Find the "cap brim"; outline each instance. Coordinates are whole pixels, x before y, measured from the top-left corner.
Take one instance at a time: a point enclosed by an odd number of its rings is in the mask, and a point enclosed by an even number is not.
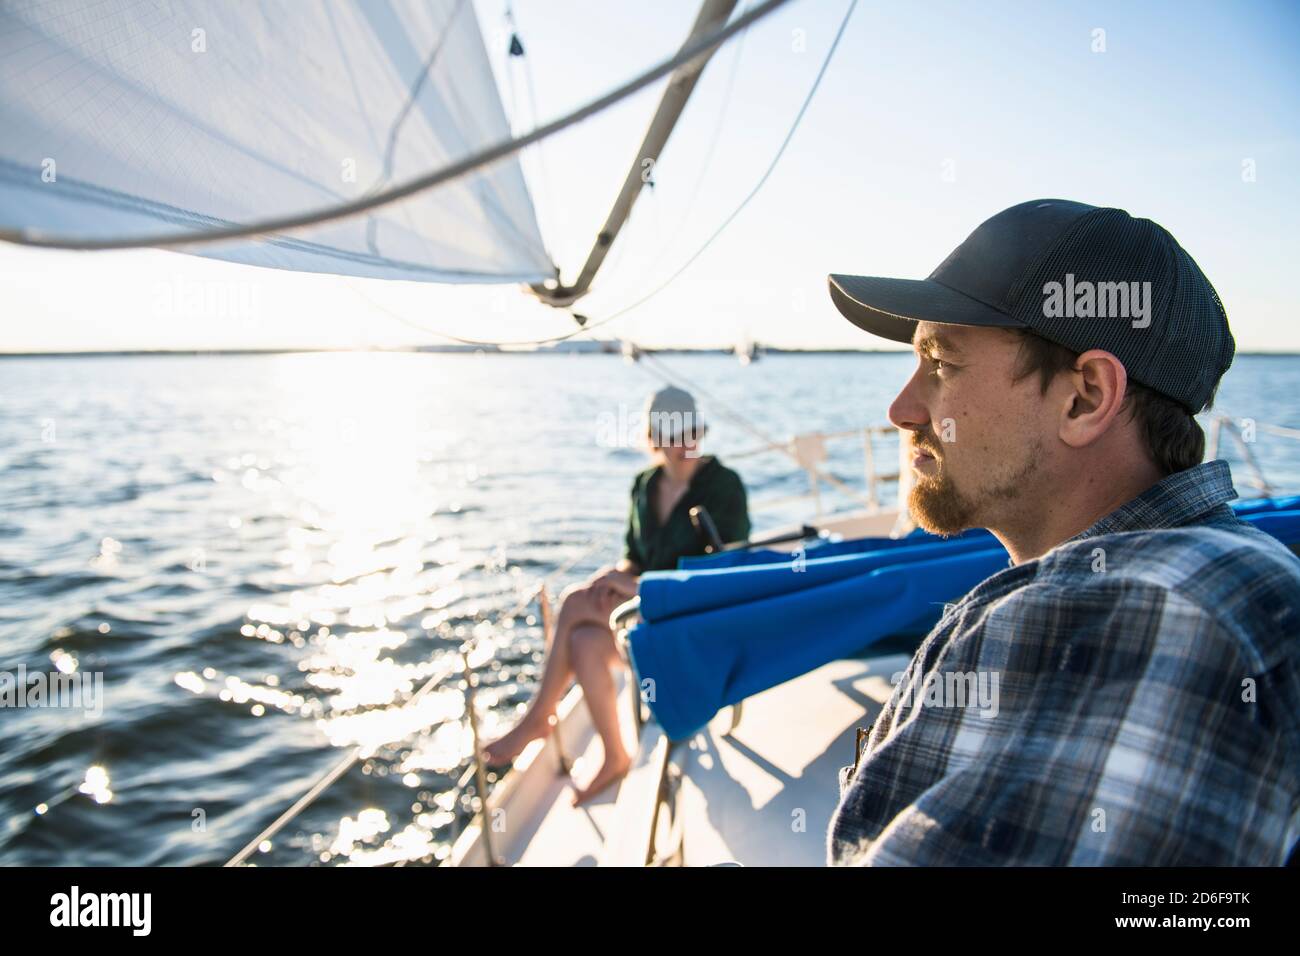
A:
[[[931,279],[920,280],[831,274],[828,278],[830,295],[837,308],[849,321],[868,332],[897,342],[910,343],[919,321],[982,327],[1025,327],[1022,323],[1005,313]]]

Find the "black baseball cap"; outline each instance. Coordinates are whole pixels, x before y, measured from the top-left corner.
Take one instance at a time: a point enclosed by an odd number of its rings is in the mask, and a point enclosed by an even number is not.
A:
[[[831,299],[846,318],[866,331],[898,342],[911,342],[918,321],[972,326],[1024,328],[1077,352],[1100,348],[1118,357],[1131,378],[1179,402],[1194,414],[1205,408],[1234,355],[1235,345],[1220,297],[1193,259],[1162,226],[1120,210],[1054,198],[1016,204],[985,221],[924,280],[833,274],[828,277]]]

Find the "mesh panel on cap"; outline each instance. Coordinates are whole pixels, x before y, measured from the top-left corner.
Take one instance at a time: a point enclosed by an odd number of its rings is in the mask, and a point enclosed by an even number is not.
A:
[[[1016,284],[1010,297],[1014,315],[1041,335],[1078,352],[1102,348],[1120,359],[1131,378],[1183,403],[1194,412],[1203,409],[1218,380],[1231,361],[1234,346],[1220,299],[1199,268],[1167,231],[1149,220],[1133,218],[1119,209],[1098,209],[1074,222]],[[1060,283],[1065,301],[1069,302],[1071,282],[1076,295],[1089,282],[1094,293],[1109,289],[1111,296],[1094,295],[1094,316],[1045,315],[1047,283]],[[1133,327],[1141,301],[1149,308],[1149,326]],[[1125,311],[1124,293],[1139,295],[1128,299]]]

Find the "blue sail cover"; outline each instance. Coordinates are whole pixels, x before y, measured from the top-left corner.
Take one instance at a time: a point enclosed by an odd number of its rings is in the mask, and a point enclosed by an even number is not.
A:
[[[721,709],[839,658],[855,655],[885,636],[926,633],[938,620],[945,604],[956,601],[977,584],[1008,565],[1009,555],[987,531],[973,531],[948,540],[921,532],[901,539],[872,538],[810,546],[801,557],[774,551],[728,552],[707,558],[684,560],[679,570],[643,574],[639,590],[642,622],[630,632],[630,655],[654,715],[671,739],[681,739],[699,730]],[[1300,496],[1242,502],[1235,506],[1238,515],[1289,546],[1300,545]]]

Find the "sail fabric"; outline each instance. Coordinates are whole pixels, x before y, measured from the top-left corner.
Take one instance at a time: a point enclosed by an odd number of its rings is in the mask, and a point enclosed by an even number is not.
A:
[[[4,0],[0,16],[0,227],[82,237],[136,237],[251,222],[326,208],[392,187],[509,138],[509,128],[471,0],[399,0],[395,2],[288,0],[228,4],[211,0]],[[355,217],[273,237],[179,248],[195,254],[279,269],[437,282],[537,282],[555,275],[517,157],[511,157],[447,184]]]
[[[943,541],[929,535],[919,539],[858,539],[848,548],[825,547],[838,552],[822,558],[813,547],[797,573],[791,569],[791,555],[768,552],[768,563],[727,565],[725,552],[712,570],[706,562],[695,562],[693,569],[643,574],[639,588],[643,620],[629,634],[630,657],[652,713],[670,739],[682,740],[704,727],[720,709],[896,635],[923,635],[940,619],[945,603],[955,602],[983,580],[1008,566],[1008,554],[992,535],[984,532]],[[1300,496],[1233,503],[1238,516],[1295,550],[1300,550]]]

